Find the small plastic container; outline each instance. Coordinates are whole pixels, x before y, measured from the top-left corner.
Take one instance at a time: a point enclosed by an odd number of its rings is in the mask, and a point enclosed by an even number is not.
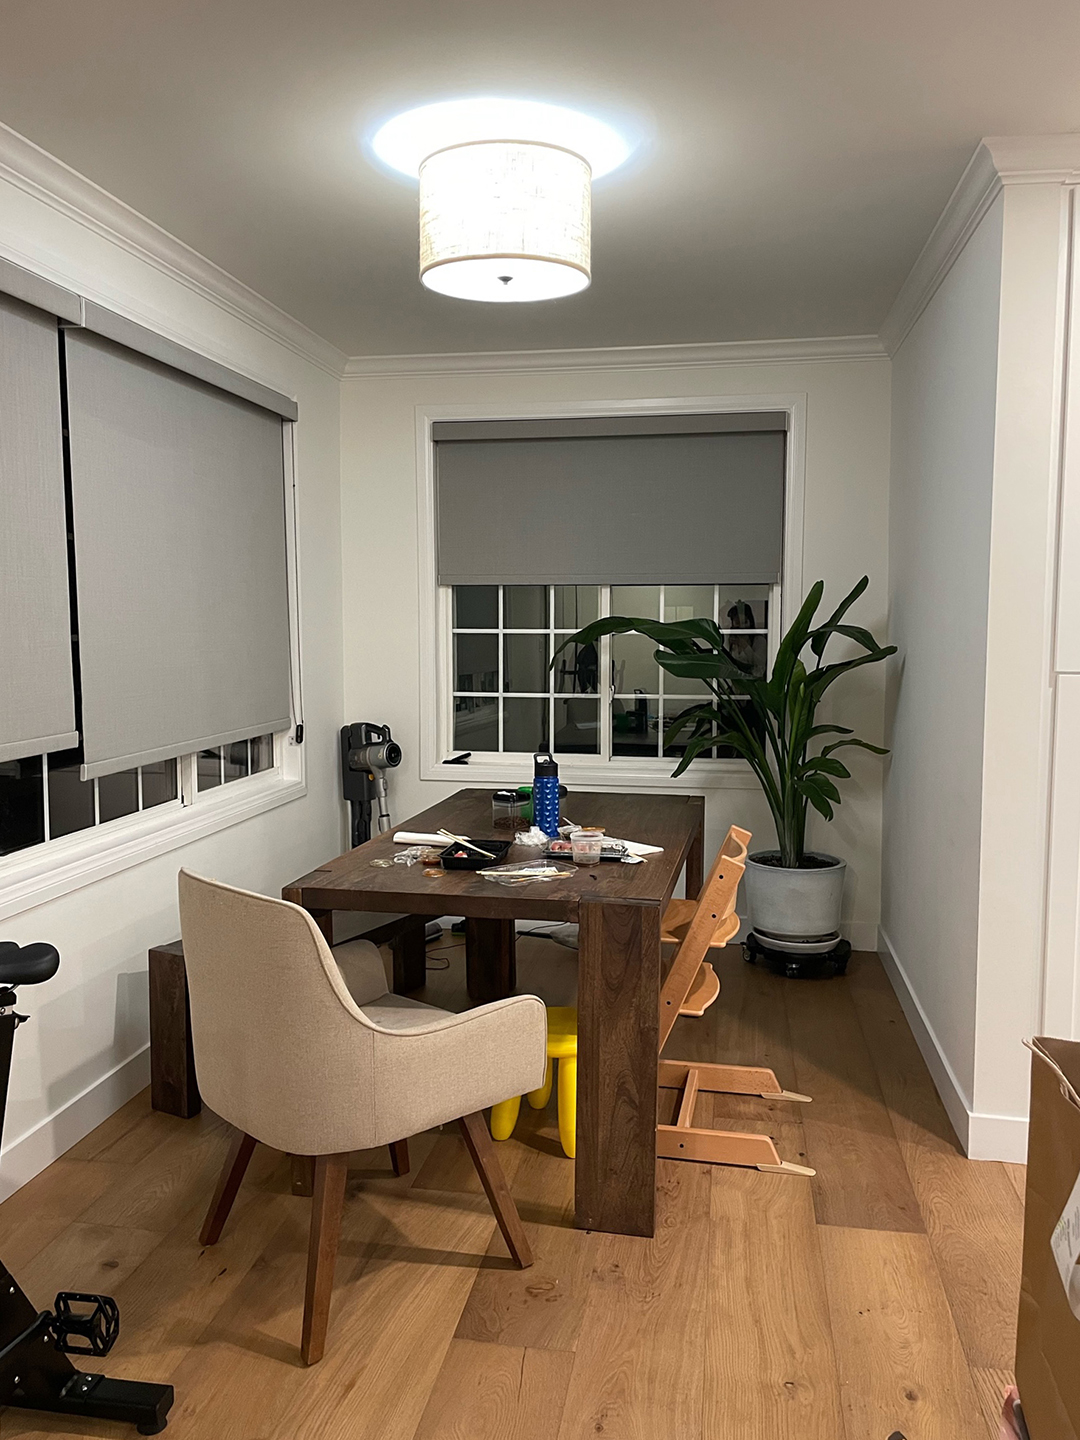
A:
[[[528,830],[531,824],[532,802],[531,788],[526,790],[502,790],[494,792],[492,798],[492,823],[494,831],[504,833]]]
[[[604,831],[596,829],[578,829],[571,832],[572,857],[575,864],[583,866],[590,866],[600,863],[602,856],[602,848],[604,840]]]
[[[441,852],[441,863],[444,870],[480,870],[504,861],[513,844],[512,840],[494,840],[485,839],[474,842],[491,854],[485,855],[454,842]]]

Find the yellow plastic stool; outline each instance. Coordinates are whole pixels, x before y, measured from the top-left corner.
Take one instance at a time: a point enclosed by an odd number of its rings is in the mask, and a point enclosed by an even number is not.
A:
[[[542,1109],[547,1105],[551,1093],[553,1077],[553,1061],[559,1060],[558,1085],[558,1121],[561,1146],[567,1157],[574,1158],[576,1146],[577,1034],[577,1013],[574,1007],[547,1007],[547,1064],[545,1078],[541,1087],[526,1096],[532,1109]],[[507,1140],[514,1131],[519,1115],[521,1096],[497,1103],[491,1109],[491,1134],[496,1141]]]

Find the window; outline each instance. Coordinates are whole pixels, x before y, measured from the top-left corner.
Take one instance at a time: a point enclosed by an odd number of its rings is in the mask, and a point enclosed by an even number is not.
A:
[[[637,634],[607,637],[594,645],[570,647],[553,656],[569,635],[601,616],[621,614],[673,621],[698,617],[712,618],[724,633],[735,656],[764,673],[771,660],[773,619],[778,616],[779,586],[715,584],[700,585],[457,585],[450,588],[453,702],[451,747],[457,752],[522,755],[549,748],[558,756],[586,756],[604,762],[655,760],[665,774],[683,746],[663,747],[663,731],[680,712],[708,698],[705,683],[674,679],[656,664],[652,640]],[[731,758],[719,746],[710,758]]]
[[[198,752],[196,765],[198,790],[202,791],[270,769],[273,764],[273,735],[264,735]]]
[[[82,752],[75,750],[0,762],[0,855],[7,855],[170,804],[178,808],[197,803],[200,793],[212,787],[276,770],[274,735],[261,735],[197,754],[162,760],[85,781],[81,777]]]

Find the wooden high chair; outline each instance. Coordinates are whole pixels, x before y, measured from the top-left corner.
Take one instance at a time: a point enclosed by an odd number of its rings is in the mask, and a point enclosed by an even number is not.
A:
[[[697,900],[671,900],[663,917],[661,941],[679,945],[660,993],[660,1056],[679,1015],[702,1016],[720,993],[720,982],[706,956],[709,948],[725,946],[738,932],[740,921],[734,910],[738,886],[744,870],[750,833],[732,825]],[[693,1113],[699,1092],[738,1094],[808,1103],[810,1097],[783,1089],[771,1068],[659,1059],[659,1087],[683,1090],[675,1124],[657,1126],[657,1153],[658,1157],[751,1167],[765,1171],[813,1176],[814,1170],[782,1159],[769,1135],[706,1129],[693,1126]]]

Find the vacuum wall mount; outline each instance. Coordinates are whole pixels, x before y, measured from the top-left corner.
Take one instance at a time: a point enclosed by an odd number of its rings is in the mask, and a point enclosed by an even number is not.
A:
[[[344,798],[350,805],[350,841],[353,849],[371,837],[372,800],[378,803],[378,828],[380,833],[391,828],[387,799],[386,771],[399,765],[402,758],[401,748],[392,738],[390,727],[364,722],[342,727],[340,734],[342,786]]]

